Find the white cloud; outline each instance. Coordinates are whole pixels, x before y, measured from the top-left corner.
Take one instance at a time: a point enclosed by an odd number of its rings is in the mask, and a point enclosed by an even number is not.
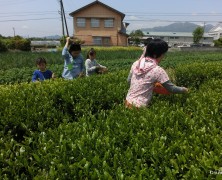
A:
[[[199,14],[194,12],[193,11],[192,16],[197,16]]]
[[[28,29],[30,28],[26,25],[24,25],[23,24],[22,29]]]
[[[133,16],[129,16],[129,20],[138,20],[139,18],[138,17],[131,15]]]

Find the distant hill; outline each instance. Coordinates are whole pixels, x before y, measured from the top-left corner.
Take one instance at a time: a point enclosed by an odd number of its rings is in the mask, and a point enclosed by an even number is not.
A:
[[[52,35],[54,36],[49,36],[43,37],[46,39],[54,40],[58,40],[62,37],[58,35]]]
[[[165,26],[160,26],[152,28],[145,28],[141,29],[142,31],[153,32],[193,32],[199,25],[192,23],[186,22],[184,23],[173,23],[169,25]],[[208,32],[213,26],[214,28],[214,26],[210,24],[206,24],[208,25],[205,25],[205,32]]]

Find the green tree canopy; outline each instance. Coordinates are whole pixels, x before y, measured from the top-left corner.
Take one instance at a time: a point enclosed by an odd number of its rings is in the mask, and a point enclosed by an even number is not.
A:
[[[144,33],[140,30],[134,30],[136,31],[132,31],[129,36],[130,36],[130,38],[133,43],[138,45],[139,44],[141,40],[140,40],[144,35]]]
[[[204,34],[204,28],[202,27],[197,27],[193,32],[193,42],[197,44],[199,43]]]
[[[222,47],[222,38],[218,38],[220,39],[214,41],[214,46],[217,47]]]

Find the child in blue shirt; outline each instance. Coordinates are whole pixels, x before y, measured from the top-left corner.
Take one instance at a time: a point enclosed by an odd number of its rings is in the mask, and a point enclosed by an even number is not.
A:
[[[67,37],[66,39],[66,43],[64,49],[63,47],[62,55],[64,59],[64,69],[62,75],[63,78],[68,79],[70,80],[75,78],[84,76],[84,60],[82,55],[81,54],[81,48],[80,44],[77,44],[73,43],[69,46],[70,42],[70,37]],[[67,48],[69,47],[69,49]]]
[[[46,64],[47,64],[45,59],[40,57],[40,59],[39,57],[36,61],[36,64],[38,68],[38,70],[35,70],[32,77],[32,82],[41,81],[45,81],[43,80],[54,78],[54,73],[53,75],[52,71],[46,69]]]

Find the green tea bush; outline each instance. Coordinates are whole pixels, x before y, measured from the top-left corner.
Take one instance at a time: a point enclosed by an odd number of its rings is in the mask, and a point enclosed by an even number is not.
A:
[[[11,85],[0,85],[0,92],[0,179],[213,179],[220,178],[220,175],[213,172],[220,172],[222,167],[221,158],[222,131],[221,119],[222,111],[221,90],[222,86],[221,77],[221,62],[196,63],[186,65],[178,63],[173,73],[177,84],[187,85],[190,91],[187,95],[176,94],[168,96],[154,95],[151,104],[148,108],[134,109],[126,109],[123,104],[129,86],[126,80],[129,69],[98,76],[98,75],[70,81],[59,79],[37,83],[23,83]]]
[[[201,84],[205,81],[212,78],[222,78],[222,73],[221,75],[222,67],[222,63],[220,62],[209,62],[203,63],[203,62],[201,63],[194,63],[181,66],[177,67],[175,70],[176,81],[181,85],[186,86],[190,86],[195,88],[199,88],[200,84]]]
[[[64,120],[68,121],[76,120],[85,114],[85,112],[94,114],[105,109],[110,109],[117,104],[122,103],[125,96],[125,91],[122,91],[128,87],[125,79],[126,71],[117,73],[117,76],[110,74],[98,77],[94,76],[87,78],[70,81],[60,79],[49,81],[40,82],[28,84],[28,83],[12,85],[2,89],[2,92],[8,92],[2,102],[5,105],[1,107],[1,121],[4,125],[11,124],[16,124],[22,123],[26,124],[28,129],[32,130],[37,128],[38,123],[42,123],[46,128],[59,125]],[[118,88],[115,86],[118,81]]]

